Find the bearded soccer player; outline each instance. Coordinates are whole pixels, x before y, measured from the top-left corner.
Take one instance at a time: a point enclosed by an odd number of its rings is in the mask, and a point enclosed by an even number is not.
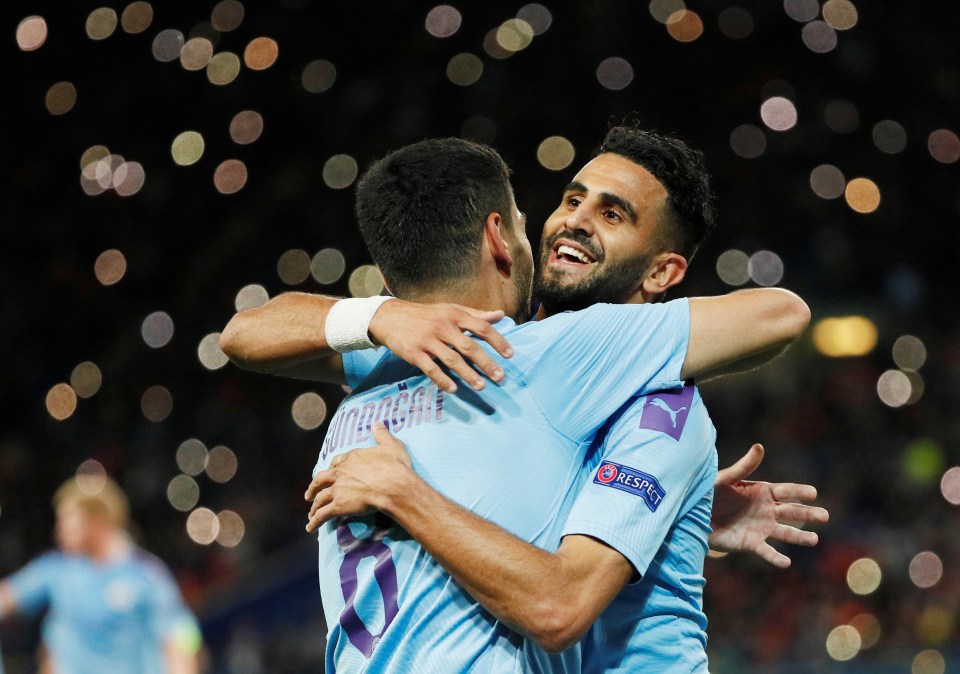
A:
[[[411,470],[402,445],[382,430],[376,434],[385,446],[345,456],[336,467],[318,475],[308,496],[320,491],[312,511],[312,527],[334,515],[348,515],[378,507],[405,528],[492,613],[551,651],[564,650],[588,633],[583,645],[583,672],[622,671],[707,672],[706,621],[702,606],[703,566],[709,536],[714,482],[717,475],[716,434],[696,387],[691,384],[632,398],[607,422],[594,441],[576,499],[563,530],[564,539],[555,555],[523,542],[443,498]],[[597,302],[644,304],[661,300],[666,290],[684,279],[687,265],[714,223],[712,197],[701,155],[677,139],[619,126],[608,133],[598,156],[581,169],[564,191],[561,204],[545,224],[536,295],[542,301],[541,316],[585,308]],[[823,521],[827,513],[821,509],[783,505],[777,514],[805,521]],[[786,527],[770,532],[794,542],[814,545],[817,536]],[[779,566],[790,561],[764,543],[765,536],[750,541]],[[777,497],[814,496],[799,485],[779,485]],[[756,462],[762,449],[755,447],[749,460]]]
[[[132,545],[125,531],[129,514],[127,498],[113,480],[108,479],[98,491],[71,479],[59,488],[53,499],[56,512],[56,538],[60,550],[47,553],[0,582],[0,616],[17,612],[30,614],[48,609],[43,626],[41,674],[197,674],[200,633],[194,617],[183,603],[178,587],[163,562]]]
[[[397,330],[396,316],[429,310],[392,301],[340,300],[295,294],[233,317],[220,342],[229,356],[252,368],[330,380],[339,372],[354,389],[331,421],[316,470],[324,470],[350,450],[369,445],[371,424],[383,420],[410,445],[415,470],[448,498],[523,539],[545,548],[554,548],[577,492],[590,441],[600,426],[633,396],[680,385],[683,380],[786,345],[800,334],[810,318],[807,308],[796,296],[781,290],[761,289],[724,296],[637,306],[600,305],[518,326],[506,317],[496,327],[509,337],[516,353],[508,360],[481,350],[483,345],[456,330],[424,349],[410,349],[412,329]],[[358,187],[357,212],[363,238],[395,295],[423,302],[452,301],[481,310],[503,310],[512,317],[523,317],[528,306],[532,259],[502,160],[490,149],[457,139],[417,142],[372,165]],[[580,671],[578,650],[552,656],[484,611],[407,532],[379,515],[329,521],[320,531],[320,579],[328,626],[328,666],[337,671]],[[474,372],[462,377],[476,389],[451,386],[426,353],[432,353],[459,375],[463,354],[499,382],[484,388]],[[331,345],[345,350],[369,344],[368,333],[446,386],[430,386],[424,375],[389,351],[351,351],[330,359]],[[476,313],[456,324],[507,350]]]

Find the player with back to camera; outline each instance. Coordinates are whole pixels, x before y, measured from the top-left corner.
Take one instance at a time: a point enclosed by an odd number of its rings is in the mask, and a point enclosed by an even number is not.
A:
[[[502,310],[516,318],[527,314],[533,259],[502,160],[491,149],[454,138],[417,143],[392,153],[369,168],[358,189],[357,217],[365,240],[395,294],[420,302],[457,301],[473,310],[378,299],[343,300],[299,294],[280,296],[260,308],[235,315],[220,339],[226,354],[248,368],[349,384],[355,388],[331,421],[317,467],[320,471],[345,452],[370,444],[371,423],[383,419],[410,445],[414,467],[435,487],[476,514],[541,547],[554,549],[575,496],[592,436],[633,394],[657,391],[790,343],[805,328],[810,314],[799,297],[778,289],[758,289],[722,296],[639,306],[600,305],[517,326],[507,317],[496,323],[515,348],[511,359],[509,346],[487,322],[501,317],[481,310]],[[328,667],[341,671],[580,671],[578,649],[553,656],[485,612],[408,533],[377,515],[324,524],[319,537],[321,590],[328,623]],[[486,387],[461,355],[465,355],[499,385]],[[474,388],[459,387],[434,363],[434,357]],[[374,353],[350,349],[372,345],[367,334],[393,350]],[[464,329],[491,343],[499,355],[491,357]],[[421,368],[437,386],[401,358]]]
[[[57,550],[46,553],[0,582],[0,617],[15,613],[34,614],[47,608],[42,630],[41,674],[196,674],[198,670],[197,654],[200,646],[200,633],[193,614],[186,608],[174,579],[160,560],[132,544],[126,532],[129,515],[128,500],[116,482],[106,477],[102,487],[72,479],[64,483],[54,495]]]

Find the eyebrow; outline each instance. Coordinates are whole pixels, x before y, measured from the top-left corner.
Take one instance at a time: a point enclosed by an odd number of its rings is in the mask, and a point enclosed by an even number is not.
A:
[[[615,194],[602,192],[598,195],[603,203],[617,206],[623,210],[629,217],[631,221],[636,222],[637,218],[636,212],[633,206],[625,199]],[[580,192],[584,194],[589,194],[589,189],[582,183],[574,181],[567,184],[563,193],[572,192]]]

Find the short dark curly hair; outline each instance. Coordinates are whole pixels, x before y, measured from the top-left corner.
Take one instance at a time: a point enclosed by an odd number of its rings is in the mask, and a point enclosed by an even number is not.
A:
[[[657,241],[662,252],[668,250],[682,254],[689,262],[716,224],[715,201],[702,152],[692,148],[680,139],[631,126],[616,126],[609,130],[597,154],[611,153],[619,155],[645,168],[664,186],[668,194],[668,216],[662,224]]]

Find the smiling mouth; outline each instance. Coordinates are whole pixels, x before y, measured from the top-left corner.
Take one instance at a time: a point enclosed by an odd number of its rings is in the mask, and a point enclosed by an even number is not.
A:
[[[562,263],[574,265],[588,265],[595,264],[596,260],[586,252],[582,250],[566,244],[559,244],[554,250],[554,255],[556,260]]]

